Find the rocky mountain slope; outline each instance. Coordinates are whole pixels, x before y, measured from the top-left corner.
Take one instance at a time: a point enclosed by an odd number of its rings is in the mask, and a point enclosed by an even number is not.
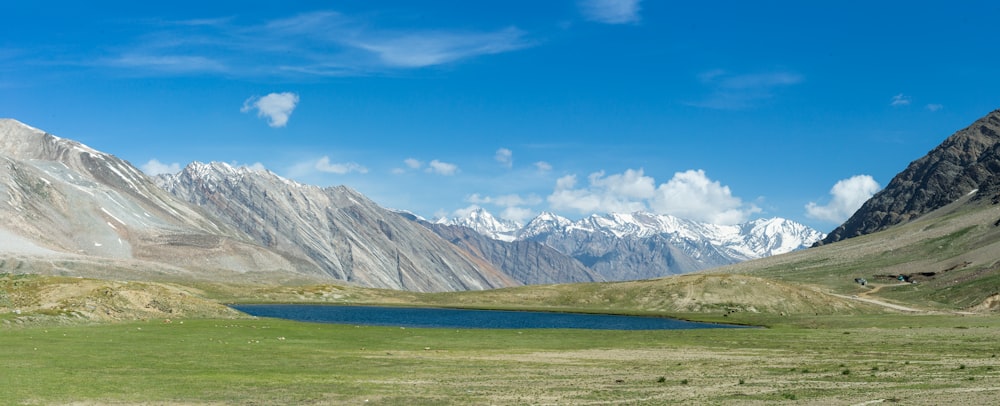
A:
[[[501,270],[523,284],[540,284],[594,282],[605,281],[604,277],[584,265],[574,258],[538,242],[525,240],[509,241],[494,239],[468,227],[427,222],[423,224],[445,239],[496,266]]]
[[[465,226],[498,240],[511,241],[531,241],[541,243],[577,260],[607,280],[627,280],[642,279],[689,272],[787,252],[807,247],[822,238],[823,234],[806,226],[784,219],[759,219],[743,224],[730,226],[702,223],[665,215],[638,212],[595,215],[575,221],[550,213],[543,213],[524,226],[501,223],[482,208],[469,213],[466,217],[447,220],[438,220],[438,224],[449,224]]]
[[[217,163],[193,163],[177,174],[150,179],[126,161],[9,119],[0,123],[0,198],[7,204],[0,204],[0,253],[17,261],[0,261],[0,269],[29,266],[52,273],[131,279],[140,274],[223,280],[281,280],[296,279],[345,281],[360,286],[418,291],[478,290],[529,284],[638,279],[685,272],[794,249],[807,234],[793,235],[789,227],[776,220],[738,226],[721,227],[642,213],[594,216],[575,222],[546,213],[523,227],[479,211],[455,222],[461,226],[421,222],[410,216],[386,210],[347,187],[323,188],[300,184],[271,173]],[[74,258],[55,263],[53,258]]]
[[[141,172],[126,162],[73,141],[57,137],[13,120],[0,120],[0,238],[3,253],[29,257],[58,258],[60,269],[74,268],[73,263],[87,263],[85,268],[94,269],[92,258],[126,261],[130,260],[161,262],[169,266],[126,265],[137,272],[203,273],[213,270],[240,273],[247,269],[280,267],[293,269],[286,259],[251,243],[238,232],[193,207],[174,198],[155,185]]]
[[[345,187],[324,189],[298,184],[269,173],[217,164],[193,164],[177,175],[158,179],[163,188],[127,162],[71,140],[60,138],[11,119],[0,123],[0,269],[116,279],[191,279],[237,281],[343,281],[361,286],[426,291],[481,289],[521,285],[518,281],[417,224],[381,208],[359,194]]]
[[[157,177],[157,184],[178,198],[201,207],[229,226],[247,234],[257,243],[321,270],[332,278],[365,286],[417,291],[474,290],[513,286],[521,284],[488,263],[459,249],[425,228],[395,213],[384,209],[357,192],[346,187],[322,188],[300,184],[265,171],[233,167],[224,163],[191,163],[178,174]]]
[[[904,170],[895,176],[885,188],[870,199],[843,224],[830,233],[821,243],[830,243],[857,236],[873,233],[901,223],[905,223],[946,205],[974,191],[982,191],[981,195],[995,196],[1000,190],[1000,110],[996,110],[949,137],[925,156],[914,161]]]

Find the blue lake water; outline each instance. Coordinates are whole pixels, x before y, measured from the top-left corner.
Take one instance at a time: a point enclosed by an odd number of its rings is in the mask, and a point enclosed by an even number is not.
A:
[[[661,330],[717,328],[739,328],[743,326],[693,322],[667,318],[567,313],[486,310],[470,310],[435,308],[386,307],[366,306],[313,305],[234,305],[233,308],[254,316],[287,319],[296,321],[360,325],[437,328],[488,329],[584,329],[607,330]]]

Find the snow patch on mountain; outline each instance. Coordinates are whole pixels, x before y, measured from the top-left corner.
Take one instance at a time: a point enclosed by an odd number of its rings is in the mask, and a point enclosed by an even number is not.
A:
[[[491,238],[504,241],[529,240],[544,241],[556,235],[563,239],[592,238],[596,235],[614,239],[645,239],[655,236],[666,238],[669,242],[695,258],[703,256],[700,251],[706,246],[713,247],[735,262],[785,253],[804,248],[825,237],[823,233],[791,220],[780,218],[759,219],[736,225],[719,225],[684,219],[671,215],[643,212],[596,214],[574,221],[549,212],[542,213],[523,226],[511,221],[496,218],[481,207],[461,217],[439,219],[436,223],[465,226]]]
[[[517,240],[517,232],[523,227],[516,222],[504,219],[498,219],[484,209],[477,208],[460,217],[446,218],[438,219],[435,223],[440,224],[461,226],[470,228],[483,235],[500,241],[511,242]]]

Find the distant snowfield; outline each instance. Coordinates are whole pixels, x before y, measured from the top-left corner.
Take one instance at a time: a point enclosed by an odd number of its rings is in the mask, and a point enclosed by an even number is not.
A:
[[[7,230],[0,229],[0,253],[5,253],[37,255],[62,255],[62,254],[39,246],[28,240],[18,235],[12,233]]]

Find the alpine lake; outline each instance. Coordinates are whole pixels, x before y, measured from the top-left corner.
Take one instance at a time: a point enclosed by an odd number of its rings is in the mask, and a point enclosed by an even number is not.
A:
[[[330,323],[336,324],[420,328],[501,329],[579,329],[602,330],[668,330],[726,328],[745,328],[745,326],[698,322],[659,317],[525,311],[477,310],[442,308],[361,306],[281,304],[246,304],[230,306],[235,309],[257,317],[277,318],[305,322]]]

